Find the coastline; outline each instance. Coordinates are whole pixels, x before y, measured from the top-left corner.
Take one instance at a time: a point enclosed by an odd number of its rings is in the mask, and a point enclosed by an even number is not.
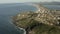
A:
[[[25,31],[24,32],[24,34],[26,34],[26,30],[23,28],[15,26],[12,22],[13,20],[11,18],[9,22],[14,25],[17,29]]]
[[[26,34],[26,30],[22,28],[19,27],[17,28],[24,31],[24,34]],[[17,27],[17,26],[16,25],[16,27]]]

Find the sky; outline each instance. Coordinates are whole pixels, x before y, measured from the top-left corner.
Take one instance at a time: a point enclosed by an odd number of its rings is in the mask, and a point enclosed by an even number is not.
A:
[[[58,1],[59,3],[60,0],[0,0],[0,3],[19,3],[30,2],[47,2]]]

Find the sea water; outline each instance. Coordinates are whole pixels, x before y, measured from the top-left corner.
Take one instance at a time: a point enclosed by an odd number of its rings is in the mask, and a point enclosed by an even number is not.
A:
[[[12,19],[11,16],[13,16],[19,13],[19,12],[27,10],[27,11],[30,10],[28,11],[32,10],[32,11],[36,10],[36,8],[32,6],[25,5],[19,4],[0,4],[0,34],[24,34],[24,33],[23,29],[19,29],[16,27],[15,26],[12,22],[11,19]]]

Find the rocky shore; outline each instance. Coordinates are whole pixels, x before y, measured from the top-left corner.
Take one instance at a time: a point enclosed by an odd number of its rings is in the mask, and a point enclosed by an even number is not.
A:
[[[60,12],[59,14],[60,11],[56,10],[50,10],[42,6],[38,5],[39,6],[39,10],[34,12],[33,11],[29,11],[20,13],[15,16],[12,17],[13,22],[12,20],[13,24],[14,24],[18,27],[25,29],[26,33],[27,34],[60,34],[60,25],[59,27],[60,23],[60,20],[59,22],[60,18],[59,15],[60,17]],[[40,7],[41,7],[41,8],[40,9]]]

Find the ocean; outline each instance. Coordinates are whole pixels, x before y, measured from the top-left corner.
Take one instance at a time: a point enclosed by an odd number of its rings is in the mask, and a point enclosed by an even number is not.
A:
[[[12,24],[11,18],[12,20],[11,16],[13,16],[17,14],[22,11],[36,11],[38,9],[36,7],[27,5],[25,4],[14,3],[12,4],[0,4],[0,34],[24,34],[24,31],[20,29],[20,31],[17,27],[16,28],[14,24]],[[60,9],[60,5],[43,5],[46,7],[52,9]]]

